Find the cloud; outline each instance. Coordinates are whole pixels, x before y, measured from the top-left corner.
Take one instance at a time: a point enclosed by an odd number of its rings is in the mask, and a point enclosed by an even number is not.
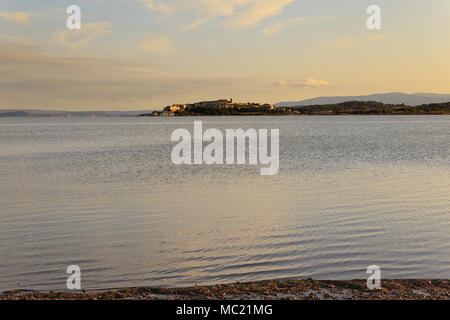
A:
[[[204,19],[199,19],[187,25],[184,26],[179,30],[184,31],[188,31],[194,29],[203,24],[207,23],[213,19],[210,18],[202,18]]]
[[[340,37],[342,38],[338,38],[336,41],[337,46],[341,48],[352,48],[357,46],[358,45],[358,41],[355,39],[351,37]]]
[[[145,3],[145,7],[149,9],[150,10],[155,11],[159,13],[166,14],[171,14],[175,12],[176,10],[176,5],[173,3],[168,3],[167,1],[149,0],[140,0],[140,1]]]
[[[350,37],[346,37],[338,38],[336,41],[337,46],[341,48],[352,48],[369,43],[380,41],[385,39],[387,37],[383,34],[373,34],[375,35],[371,35],[364,37],[358,38]]]
[[[369,36],[363,37],[341,37],[328,42],[323,45],[325,47],[331,47],[343,49],[348,49],[357,47],[366,44],[384,40],[387,37],[383,34],[374,34]]]
[[[193,12],[192,16],[196,16],[195,22],[188,25],[185,29],[191,29],[201,24],[217,19],[221,18],[225,19],[225,24],[230,26],[239,27],[245,27],[255,25],[267,18],[281,13],[284,7],[296,0],[163,0],[141,0],[148,9],[163,15],[168,15],[189,12]]]
[[[55,34],[53,38],[56,41],[60,43],[68,46],[72,48],[79,48],[87,45],[95,39],[100,36],[110,33],[111,24],[108,22],[99,22],[95,23],[83,23],[80,30],[63,30]]]
[[[330,87],[333,85],[329,82],[324,80],[319,80],[312,78],[306,78],[308,79],[300,80],[279,80],[275,82],[275,85],[279,86],[288,87],[298,87],[307,88],[314,87],[312,88],[326,87]]]
[[[366,41],[369,42],[373,42],[383,40],[387,37],[383,34],[373,34],[375,35],[371,35],[367,37],[366,36]]]
[[[172,52],[172,50],[170,46],[170,38],[167,36],[163,35],[159,35],[155,33],[149,33],[146,37],[146,39],[138,45],[139,48],[144,51],[151,54],[162,54]]]
[[[228,22],[228,24],[239,27],[244,27],[254,25],[267,18],[281,13],[283,8],[295,0],[252,0],[249,6],[237,12],[232,16]]]
[[[300,25],[310,24],[328,21],[336,20],[336,18],[330,17],[296,17],[292,18],[289,18],[285,20],[276,22],[264,28],[263,32],[266,36],[271,37],[275,35],[283,30],[287,28],[294,27]]]
[[[10,22],[15,23],[22,26],[27,26],[30,22],[32,17],[37,15],[36,14],[27,12],[14,12],[0,11],[0,18]]]
[[[232,78],[182,74],[175,66],[172,70],[165,65],[160,66],[128,59],[118,59],[87,57],[72,57],[50,54],[39,47],[20,44],[0,44],[0,108],[14,108],[71,109],[75,110],[129,108],[146,109],[159,109],[171,103],[213,99],[219,96],[228,97],[231,93],[244,95],[261,87],[261,83],[252,83],[247,79]]]

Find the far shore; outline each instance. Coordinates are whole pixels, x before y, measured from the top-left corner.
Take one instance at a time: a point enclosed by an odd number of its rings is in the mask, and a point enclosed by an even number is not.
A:
[[[378,290],[368,290],[366,280],[334,281],[306,279],[300,280],[274,280],[257,282],[229,284],[209,286],[198,286],[186,288],[158,288],[146,287],[99,291],[83,291],[74,293],[49,291],[45,292],[17,290],[3,292],[0,296],[0,300],[450,300],[450,280],[430,280],[420,279],[398,280],[382,280],[382,288]]]
[[[322,105],[303,106],[291,107],[278,107],[270,104],[250,103],[235,103],[231,100],[221,100],[213,101],[205,101],[192,104],[178,104],[166,107],[161,111],[155,111],[151,113],[143,113],[138,116],[145,117],[190,116],[276,116],[331,115],[432,115],[450,114],[450,102],[444,103],[426,104],[418,106],[408,106],[404,104],[393,105],[372,101],[350,101],[342,103]]]

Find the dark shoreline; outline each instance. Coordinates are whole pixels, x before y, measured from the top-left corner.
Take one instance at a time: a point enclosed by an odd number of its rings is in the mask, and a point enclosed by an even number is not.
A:
[[[304,280],[273,280],[257,282],[207,286],[200,286],[185,288],[156,288],[146,287],[101,291],[69,293],[65,292],[42,292],[18,290],[3,292],[0,296],[0,300],[450,300],[450,280],[426,280],[422,279],[388,280],[381,280],[382,288],[378,290],[367,290],[366,280],[334,281],[306,279]]]
[[[433,116],[450,115],[450,112],[445,112],[441,113],[385,113],[381,114],[371,113],[347,113],[325,114],[310,114],[290,113],[268,114],[270,113],[250,114],[243,113],[241,114],[233,114],[229,115],[217,114],[193,114],[173,115],[167,117],[248,117],[261,116],[284,117],[301,117],[324,116],[386,116]],[[144,114],[136,117],[144,118],[148,117],[167,118],[166,116],[154,116]]]
[[[240,103],[233,103],[232,100],[219,100],[215,101],[206,101],[193,104],[168,106],[161,111],[156,111],[139,115],[140,117],[169,116],[231,116],[235,115],[246,116],[283,116],[322,115],[430,115],[432,114],[437,115],[450,114],[450,102],[444,103],[434,103],[415,106],[410,106],[403,104],[388,104],[372,101],[350,101],[334,104],[284,107],[277,107],[269,104],[249,103],[244,104]]]

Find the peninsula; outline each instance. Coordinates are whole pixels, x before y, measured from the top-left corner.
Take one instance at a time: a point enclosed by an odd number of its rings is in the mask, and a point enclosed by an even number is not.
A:
[[[450,114],[450,102],[442,103],[425,104],[416,106],[410,106],[403,104],[387,104],[379,102],[369,101],[351,101],[333,104],[285,107],[268,104],[253,103],[249,102],[245,103],[236,103],[231,100],[222,99],[222,100],[200,102],[189,104],[176,104],[166,107],[161,111],[155,111],[151,113],[140,114],[141,117],[154,116],[233,116],[238,115],[242,116],[263,115],[389,115],[433,115]]]

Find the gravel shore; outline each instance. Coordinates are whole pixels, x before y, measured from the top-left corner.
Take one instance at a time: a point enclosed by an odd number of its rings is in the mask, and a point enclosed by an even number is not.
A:
[[[0,300],[143,300],[245,300],[249,299],[254,300],[450,300],[450,280],[383,280],[381,290],[367,290],[366,280],[338,281],[323,281],[309,279],[305,280],[267,281],[247,283],[240,283],[210,286],[202,286],[186,288],[133,288],[103,291],[70,293],[64,292],[41,292],[17,290],[4,292],[0,295]]]

